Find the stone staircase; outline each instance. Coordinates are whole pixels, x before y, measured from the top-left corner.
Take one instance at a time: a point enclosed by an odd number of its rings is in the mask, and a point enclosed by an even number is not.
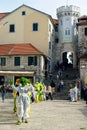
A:
[[[57,91],[57,86],[58,88],[57,84],[58,85],[56,82],[56,90],[54,94],[53,93],[53,98],[56,100],[67,100],[68,99],[69,85],[70,84],[74,82],[74,80],[63,80],[64,82],[64,88],[62,89],[59,90],[61,91]]]
[[[56,77],[57,73],[56,71],[53,75],[53,78],[56,84],[56,91],[53,95],[53,98],[57,100],[67,100],[68,98],[69,84],[70,84],[76,81],[79,77],[79,73],[78,69],[67,69],[69,70],[62,71],[61,81],[62,79],[64,82],[64,88],[60,90],[62,91],[58,92],[57,90],[58,86],[58,84],[60,81],[59,79],[58,81]]]
[[[64,80],[74,80],[78,78],[79,78],[79,74],[80,76],[78,68],[73,68],[75,69],[69,68],[66,70],[61,71],[61,79]],[[58,71],[54,71],[53,74],[53,78],[56,79],[57,77]]]
[[[50,78],[51,77],[47,77],[44,82],[44,83],[49,84],[50,84],[50,80],[51,81],[52,78],[53,79],[56,85],[55,89],[55,93],[53,94],[53,98],[59,100],[64,100],[68,99],[69,84],[70,84],[76,81],[79,77],[79,70],[77,68],[73,69],[69,68],[66,70],[62,71],[62,74],[61,79],[58,79],[57,78],[58,71],[54,71],[52,74],[52,75],[51,80]],[[57,91],[58,85],[60,81],[61,80],[65,81],[64,82],[64,86],[63,90],[62,90],[59,92]]]
[[[62,77],[60,77],[64,80],[68,80],[66,79],[71,80],[77,80],[75,79],[79,78],[79,74],[80,76],[79,71],[76,67],[76,69],[70,69],[63,71],[62,72]]]

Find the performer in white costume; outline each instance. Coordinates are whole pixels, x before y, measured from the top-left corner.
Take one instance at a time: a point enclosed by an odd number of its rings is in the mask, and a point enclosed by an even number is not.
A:
[[[18,87],[12,86],[13,90],[17,92],[19,92],[19,94],[17,102],[17,108],[18,120],[17,124],[20,125],[24,120],[26,124],[27,122],[28,124],[29,113],[28,115],[28,110],[30,103],[30,99],[28,95],[28,92],[31,91],[31,87],[27,87],[24,83],[20,82],[20,85]]]
[[[74,95],[74,101],[76,101],[77,103],[78,97],[78,90],[77,85],[76,83],[74,89],[73,87]]]

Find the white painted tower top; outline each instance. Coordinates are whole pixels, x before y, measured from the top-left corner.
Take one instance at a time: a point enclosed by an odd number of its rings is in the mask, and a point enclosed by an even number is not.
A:
[[[69,12],[69,13],[72,12],[78,13],[79,16],[80,14],[80,7],[79,7],[72,5],[65,5],[67,6],[62,6],[58,8],[57,9],[57,17],[60,13]]]

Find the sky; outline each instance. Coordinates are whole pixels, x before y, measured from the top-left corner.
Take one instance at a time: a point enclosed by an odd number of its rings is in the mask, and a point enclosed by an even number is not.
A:
[[[0,13],[5,12],[10,12],[14,10],[20,6],[24,4],[38,10],[48,14],[52,16],[53,18],[57,18],[56,13],[57,8],[62,7],[60,6],[73,5],[80,7],[81,12],[81,16],[83,15],[87,15],[87,0],[0,0]]]

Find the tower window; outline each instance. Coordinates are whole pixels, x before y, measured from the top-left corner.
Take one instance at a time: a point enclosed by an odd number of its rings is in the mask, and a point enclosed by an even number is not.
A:
[[[70,35],[70,29],[66,29],[65,31],[65,35]]]
[[[63,25],[62,19],[60,22],[61,25]]]
[[[87,37],[87,28],[85,28],[85,34]]]
[[[55,40],[55,43],[58,43],[59,39],[57,37]]]

